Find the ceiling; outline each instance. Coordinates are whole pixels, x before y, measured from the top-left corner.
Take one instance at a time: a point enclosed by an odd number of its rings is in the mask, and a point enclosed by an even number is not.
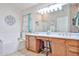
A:
[[[39,4],[40,3],[0,3],[0,7],[11,7],[16,8],[20,10],[28,9]]]

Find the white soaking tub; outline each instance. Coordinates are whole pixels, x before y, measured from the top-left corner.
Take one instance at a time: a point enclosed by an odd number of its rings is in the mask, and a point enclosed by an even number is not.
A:
[[[9,33],[7,33],[1,34],[0,32],[0,55],[6,55],[16,52],[18,50],[19,40],[18,42],[18,37],[17,33],[11,33],[13,34]]]

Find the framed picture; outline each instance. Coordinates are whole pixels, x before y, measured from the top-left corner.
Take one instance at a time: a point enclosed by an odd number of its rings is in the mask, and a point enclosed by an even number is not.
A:
[[[9,15],[4,18],[6,19],[4,19],[6,24],[10,25],[14,25],[16,21],[14,16],[10,15]]]

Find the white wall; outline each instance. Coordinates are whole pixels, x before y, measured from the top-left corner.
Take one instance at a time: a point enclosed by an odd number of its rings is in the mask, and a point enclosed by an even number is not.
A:
[[[1,7],[0,8],[0,33],[9,33],[20,32],[20,26],[21,28],[20,20],[21,18],[19,17],[21,17],[19,12],[17,12],[19,11],[14,8],[10,7],[3,6]],[[14,25],[10,26],[7,24],[6,24],[4,20],[7,15],[11,15],[14,16],[16,21]]]
[[[1,49],[2,53],[0,53],[4,55],[9,54],[15,52],[18,48],[18,43],[19,45],[18,38],[20,37],[21,25],[21,16],[22,18],[20,11],[15,8],[8,6],[1,6],[0,4],[0,39],[2,42],[1,47],[2,45],[2,51]],[[11,26],[7,24],[6,24],[4,20],[7,15],[13,15],[11,16],[15,17],[16,22],[15,23],[15,24]]]

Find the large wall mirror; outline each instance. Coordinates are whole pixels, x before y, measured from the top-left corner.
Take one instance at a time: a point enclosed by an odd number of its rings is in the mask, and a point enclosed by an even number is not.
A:
[[[32,30],[32,32],[45,32],[49,31],[54,32],[78,32],[78,28],[77,27],[73,25],[73,17],[75,17],[77,15],[79,4],[66,4],[68,5],[64,5],[62,10],[55,11],[55,10],[52,12],[47,13],[43,14],[41,14],[37,13],[30,16],[32,16],[31,20],[32,19],[31,27],[33,27]],[[78,25],[79,24],[79,20],[76,20],[76,24]],[[74,8],[75,8],[75,9],[74,10]],[[74,20],[74,22],[75,22],[75,21]]]

